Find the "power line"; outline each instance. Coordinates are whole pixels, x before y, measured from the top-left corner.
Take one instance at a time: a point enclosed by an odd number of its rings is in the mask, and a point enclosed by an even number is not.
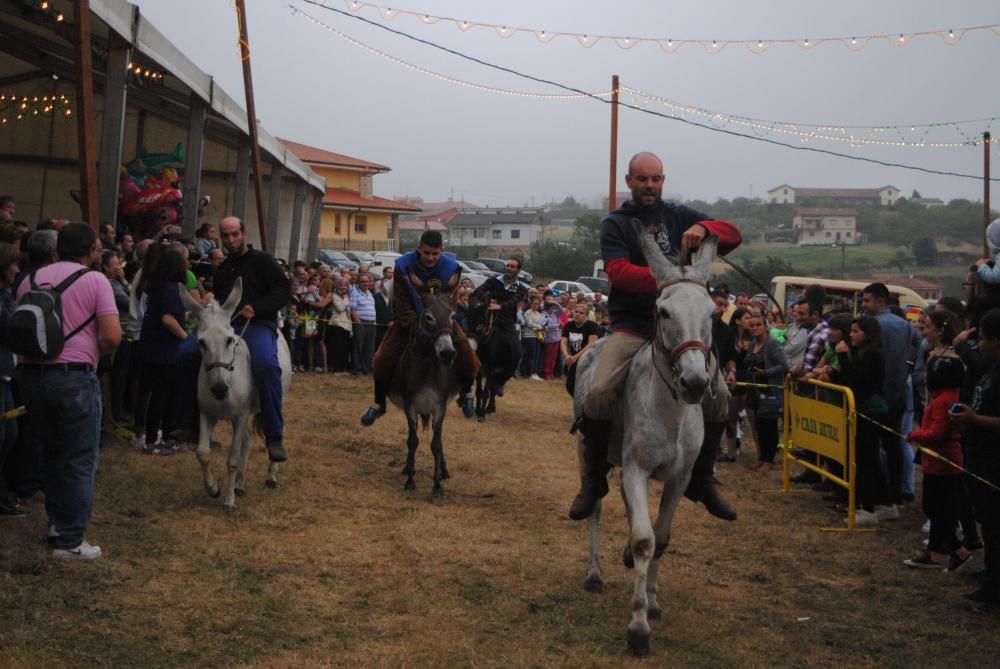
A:
[[[620,106],[642,113],[700,128],[713,132],[769,144],[783,148],[826,155],[883,166],[920,172],[934,175],[970,179],[978,181],[982,180],[982,176],[933,169],[880,160],[873,158],[852,155],[814,147],[793,145],[771,139],[713,126],[619,101]],[[538,83],[555,87],[568,92],[606,104],[613,102],[597,95],[559,82],[539,77],[487,61],[390,27],[343,10],[325,5],[322,0],[300,0],[303,2],[366,24],[480,65]],[[290,3],[288,7],[295,12],[309,16]],[[990,178],[989,182],[998,182],[1000,178]]]

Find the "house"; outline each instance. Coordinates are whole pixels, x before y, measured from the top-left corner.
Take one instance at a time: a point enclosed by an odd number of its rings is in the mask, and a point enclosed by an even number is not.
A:
[[[945,206],[945,203],[939,198],[929,198],[917,197],[910,200],[911,202],[922,205],[926,208],[929,208]]]
[[[819,245],[853,245],[859,243],[859,238],[856,228],[856,221],[857,211],[849,208],[804,208],[795,210],[792,228],[793,242],[800,246]]]
[[[543,229],[548,221],[542,209],[538,208],[507,209],[478,208],[462,210],[448,222],[449,242],[452,246],[488,248],[499,254],[505,254],[516,251],[523,253],[527,251],[533,243],[542,239],[544,235]]]
[[[856,206],[864,205],[881,206],[892,206],[901,196],[900,190],[892,185],[874,189],[844,188],[809,188],[795,187],[783,184],[767,191],[769,202],[779,204],[795,204],[828,203],[833,205]]]
[[[396,250],[399,242],[399,217],[404,214],[415,214],[421,211],[419,207],[376,196],[373,191],[373,177],[377,174],[388,172],[391,168],[383,165],[279,138],[291,152],[314,171],[326,179],[326,189],[323,199],[317,247],[359,251]]]
[[[459,214],[462,209],[479,209],[478,205],[462,200],[458,201],[448,200],[444,202],[425,202],[422,198],[413,196],[398,196],[393,198],[398,202],[420,208],[420,213],[402,214],[399,221],[401,230],[429,230],[446,231],[446,224]]]

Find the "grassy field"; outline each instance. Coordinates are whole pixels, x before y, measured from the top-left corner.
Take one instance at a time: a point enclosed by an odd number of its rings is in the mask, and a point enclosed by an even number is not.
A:
[[[449,413],[445,441],[451,475],[443,501],[430,501],[430,450],[420,446],[416,492],[403,491],[405,422],[396,408],[370,429],[357,425],[371,392],[368,380],[308,374],[297,376],[288,404],[287,440],[291,461],[283,467],[278,491],[264,489],[265,455],[254,450],[247,492],[232,515],[203,493],[194,454],[165,458],[139,454],[111,438],[103,451],[90,541],[102,546],[105,555],[95,563],[57,562],[46,555],[44,506],[29,502],[29,517],[0,524],[0,667],[616,667],[633,663],[625,643],[631,576],[618,557],[627,535],[618,494],[608,496],[603,537],[605,592],[597,596],[582,589],[586,556],[584,525],[564,518],[577,483],[574,444],[567,430],[570,402],[560,383],[512,381],[496,415],[481,425]],[[877,533],[822,532],[820,528],[841,523],[814,492],[778,495],[779,474],[752,472],[753,453],[744,453],[738,463],[719,466],[718,476],[741,515],[736,523],[722,523],[686,500],[680,507],[660,578],[664,619],[653,622],[651,667],[840,667],[989,666],[1000,656],[995,617],[968,611],[959,604],[958,594],[973,589],[962,577],[908,569],[900,563],[920,550],[922,517],[916,504]],[[223,454],[214,453],[216,474],[223,469]]]

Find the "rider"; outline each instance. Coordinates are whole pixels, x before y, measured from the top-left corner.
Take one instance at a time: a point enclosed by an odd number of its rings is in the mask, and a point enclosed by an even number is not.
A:
[[[506,346],[499,349],[511,352],[509,359],[498,361],[502,364],[497,375],[492,381],[495,394],[501,398],[504,394],[505,383],[514,375],[519,358],[520,344],[516,329],[518,311],[527,294],[527,287],[518,280],[522,262],[517,258],[507,258],[503,277],[490,277],[473,292],[472,301],[488,304],[486,308],[490,314],[494,314],[493,326],[493,337],[506,341]],[[479,318],[480,324],[489,317],[483,313]],[[477,336],[478,330],[472,329],[473,337]]]
[[[579,427],[583,433],[585,470],[581,488],[569,511],[570,518],[578,520],[590,517],[597,501],[607,493],[607,454],[611,428],[612,407],[620,394],[633,357],[653,336],[657,286],[630,222],[637,218],[667,257],[677,257],[679,248],[688,251],[698,248],[705,237],[713,234],[719,236],[719,253],[728,253],[741,243],[740,231],[730,223],[711,219],[706,215],[685,206],[663,201],[661,195],[665,178],[661,160],[653,153],[641,152],[631,158],[625,179],[633,198],[603,219],[600,230],[601,252],[611,288],[608,304],[614,330],[601,351],[589,386]],[[735,512],[716,491],[713,479],[714,457],[718,444],[705,439],[685,495],[696,501],[702,501],[712,515],[731,520],[736,518]],[[725,386],[716,374],[716,394],[712,405],[729,401]]]
[[[423,303],[409,279],[411,274],[431,290],[441,290],[461,269],[454,257],[442,254],[443,242],[439,231],[425,231],[421,236],[417,250],[398,257],[394,266],[393,306],[396,318],[389,326],[375,354],[373,364],[374,402],[361,417],[362,426],[370,426],[386,412],[388,388],[403,352],[409,341],[412,330],[423,311]],[[471,388],[479,369],[479,362],[465,334],[455,323],[453,327],[456,355],[455,362],[462,389],[462,406],[464,415],[469,419],[475,414]]]
[[[242,298],[233,324],[236,332],[241,332],[250,354],[252,374],[259,393],[265,443],[271,462],[283,462],[288,458],[283,445],[282,387],[277,340],[277,312],[289,302],[291,292],[290,281],[272,256],[247,246],[245,225],[238,217],[222,218],[219,227],[221,240],[227,256],[214,273],[214,297],[220,304],[224,303],[238,278],[242,278]],[[179,376],[179,388],[189,390],[180,392],[179,427],[172,436],[182,441],[195,442],[198,436],[197,382],[201,361],[196,332],[192,332],[181,345],[176,362]]]

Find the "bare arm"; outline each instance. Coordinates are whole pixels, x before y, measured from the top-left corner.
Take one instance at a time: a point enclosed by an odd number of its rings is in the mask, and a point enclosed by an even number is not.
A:
[[[99,350],[102,355],[112,352],[119,345],[122,334],[120,322],[118,314],[97,315],[98,337]]]
[[[180,325],[175,317],[170,314],[163,314],[161,317],[161,322],[167,330],[177,338],[182,340],[187,338],[187,332]]]

